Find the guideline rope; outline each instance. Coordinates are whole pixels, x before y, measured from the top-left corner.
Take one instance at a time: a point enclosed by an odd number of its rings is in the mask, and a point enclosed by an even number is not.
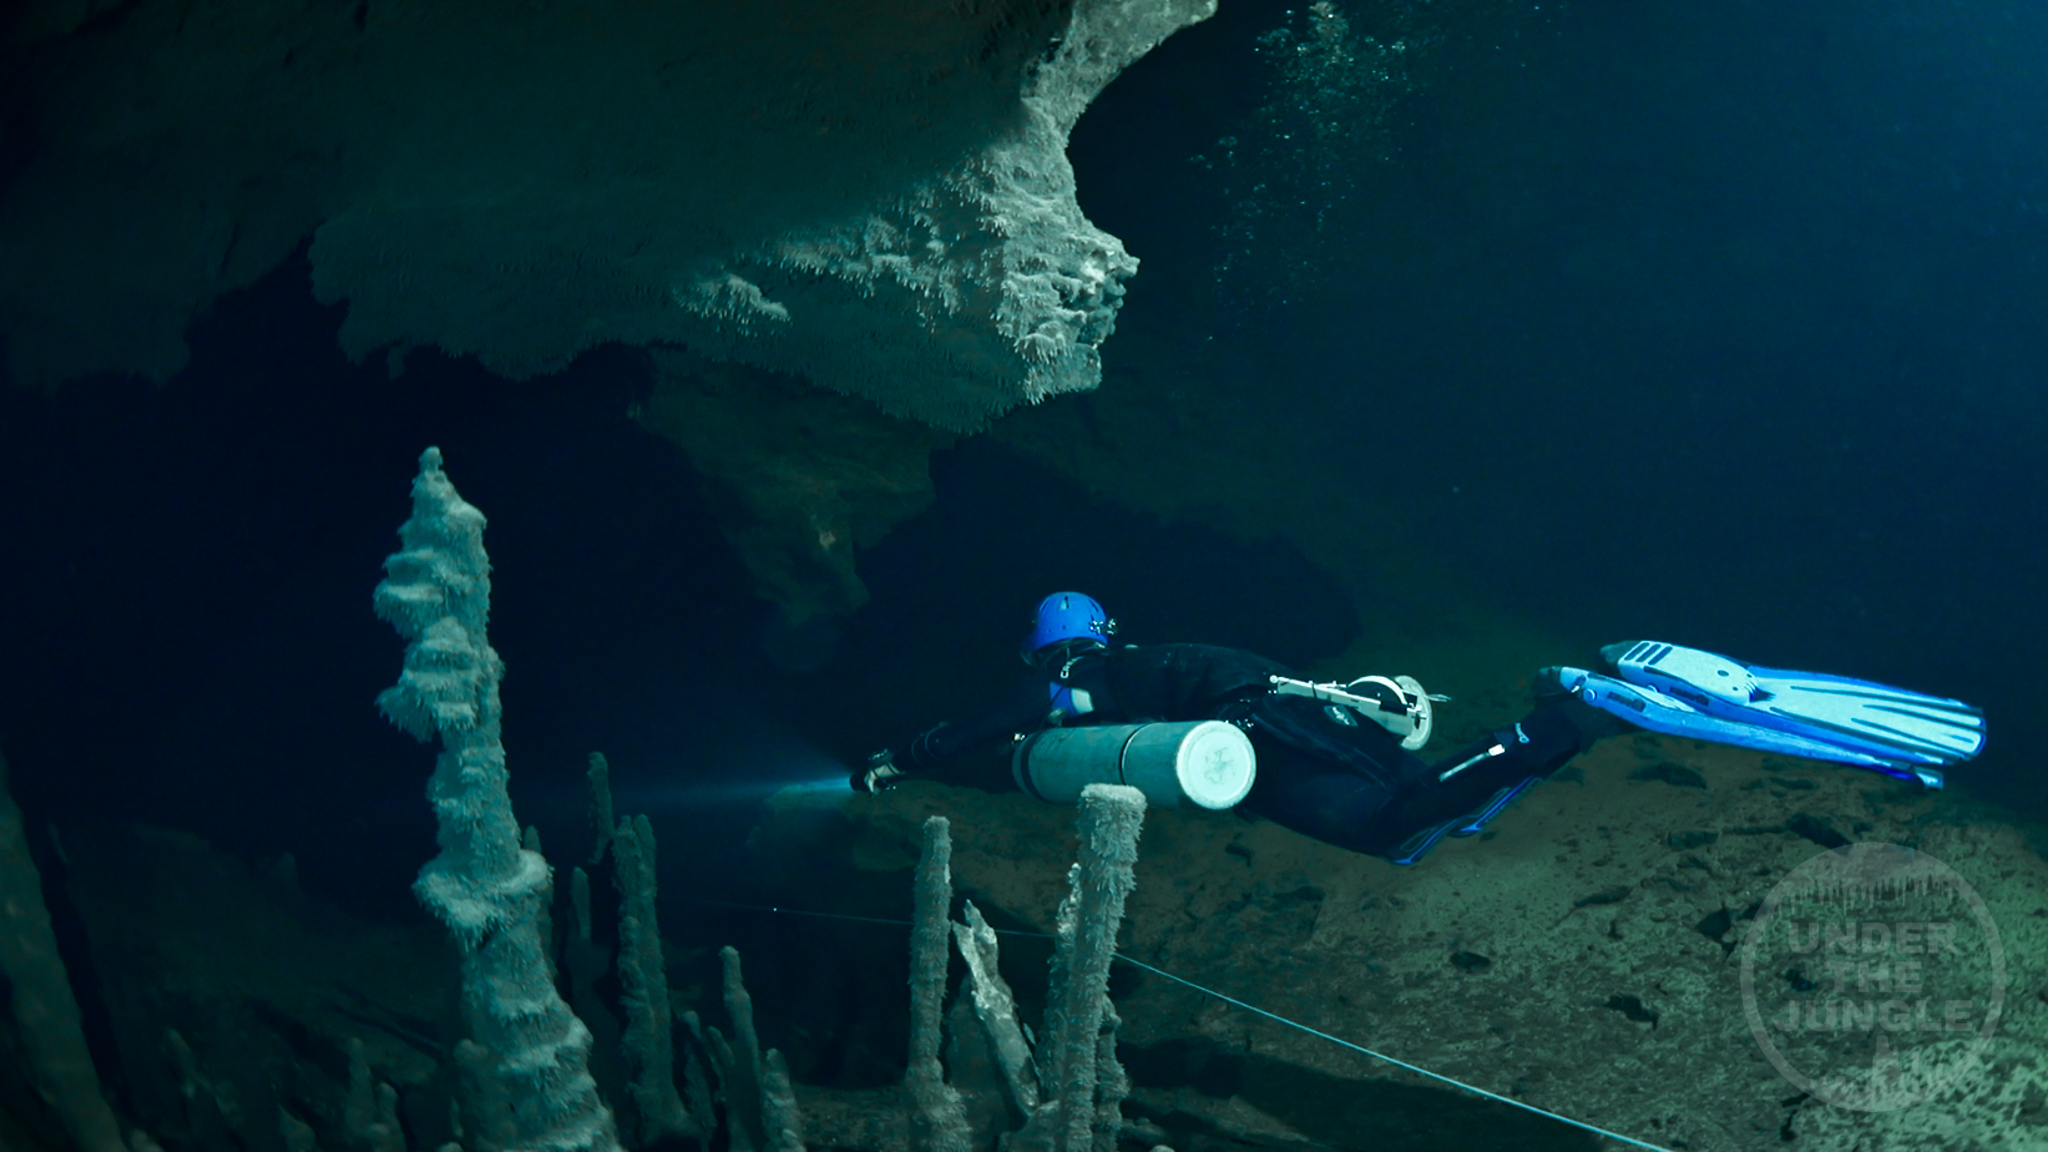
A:
[[[1117,952],[1115,959],[1182,985],[1230,1005],[1336,1045],[1455,1088],[1651,1152],[1671,1152],[1665,1148],[1517,1100],[1407,1062],[1322,1031]],[[910,921],[708,900],[691,901],[717,907],[807,917],[908,927]],[[998,929],[999,934],[1051,938],[1043,932]]]

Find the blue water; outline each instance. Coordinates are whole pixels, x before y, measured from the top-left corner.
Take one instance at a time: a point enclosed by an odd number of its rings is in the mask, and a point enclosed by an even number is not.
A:
[[[1955,775],[1959,788],[2031,807],[2044,784],[2031,752],[2046,737],[2036,657],[2048,635],[2038,598],[2048,484],[2048,325],[2048,162],[2039,110],[2048,106],[2048,14],[2028,5],[1739,3],[1707,6],[1492,5],[1436,47],[1426,78],[1391,118],[1395,160],[1352,164],[1340,227],[1302,240],[1338,253],[1315,294],[1225,308],[1185,285],[1230,286],[1197,238],[1216,229],[1225,180],[1185,160],[1217,149],[1196,122],[1244,133],[1257,97],[1194,78],[1258,70],[1251,34],[1284,22],[1273,9],[1235,7],[1138,65],[1084,121],[1075,141],[1084,207],[1148,262],[1136,281],[1180,288],[1133,294],[1123,329],[1191,327],[1337,473],[1411,495],[1413,544],[1453,556],[1519,610],[1591,641],[1662,635],[1778,666],[1837,669],[1980,702],[1992,715],[1990,754]],[[1295,240],[1301,225],[1278,219],[1265,234]],[[1277,256],[1250,268],[1283,283]]]

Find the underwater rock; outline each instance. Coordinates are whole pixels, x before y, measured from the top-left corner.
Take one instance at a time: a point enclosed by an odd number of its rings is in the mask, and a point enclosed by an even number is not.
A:
[[[867,591],[855,572],[855,549],[874,546],[891,527],[923,511],[935,496],[927,465],[931,451],[951,445],[954,437],[916,422],[889,416],[866,403],[819,389],[796,377],[710,361],[672,350],[655,350],[656,388],[633,416],[643,428],[679,445],[706,481],[721,528],[742,559],[761,594],[780,608],[783,628],[792,630],[851,611],[867,601]]]
[[[430,344],[515,379],[558,371],[579,353],[606,343],[688,345],[710,356],[781,370],[939,427],[972,430],[1008,408],[1100,384],[1100,354],[1137,261],[1081,213],[1065,145],[1076,118],[1114,76],[1173,32],[1214,12],[1215,0],[1084,0],[1070,4],[958,4],[943,0],[651,5],[622,0],[517,9],[484,3],[279,5],[217,0],[196,20],[186,4],[140,0],[80,21],[72,0],[31,0],[0,29],[0,69],[24,96],[7,133],[9,212],[0,218],[0,321],[15,379],[41,388],[96,371],[136,372],[162,382],[186,362],[185,329],[222,293],[249,286],[311,240],[315,295],[348,306],[340,341],[354,360]]]

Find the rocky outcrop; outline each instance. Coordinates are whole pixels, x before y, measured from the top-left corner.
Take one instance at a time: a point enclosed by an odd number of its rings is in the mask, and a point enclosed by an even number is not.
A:
[[[1179,27],[1208,16],[1215,0],[950,3],[946,0],[504,6],[476,2],[292,6],[220,0],[194,5],[144,0],[97,12],[73,0],[39,0],[0,27],[0,67],[15,105],[0,153],[0,312],[16,379],[41,386],[99,370],[169,377],[185,362],[184,330],[220,293],[253,283],[309,237],[317,294],[348,305],[341,340],[355,359],[431,344],[517,378],[551,371],[602,342],[687,344],[701,354],[791,373],[942,428],[971,429],[1012,406],[1099,383],[1098,354],[1136,260],[1080,214],[1063,147],[1076,117],[1117,72]]]
[[[633,415],[642,427],[678,445],[704,480],[723,532],[746,566],[762,596],[779,606],[780,620],[770,655],[799,667],[805,663],[799,639],[808,625],[852,611],[868,599],[855,568],[856,548],[872,547],[893,526],[923,511],[935,496],[927,465],[930,452],[952,444],[954,437],[920,423],[888,415],[861,401],[820,390],[799,378],[664,350],[655,351],[656,388]]]

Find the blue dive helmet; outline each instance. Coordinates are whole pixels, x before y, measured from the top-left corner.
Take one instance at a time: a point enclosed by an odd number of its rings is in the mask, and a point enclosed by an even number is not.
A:
[[[1116,623],[1094,598],[1078,592],[1055,592],[1040,602],[1034,615],[1031,630],[1022,645],[1022,652],[1027,657],[1061,641],[1082,640],[1105,646],[1116,630]]]

